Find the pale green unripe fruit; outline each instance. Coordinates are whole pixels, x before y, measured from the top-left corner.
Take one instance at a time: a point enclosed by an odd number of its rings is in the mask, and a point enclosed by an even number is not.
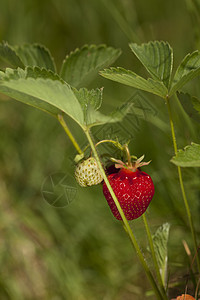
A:
[[[75,177],[80,186],[85,187],[89,186],[96,185],[102,182],[103,179],[102,174],[98,166],[95,158],[91,157],[81,162],[76,166],[75,173]]]

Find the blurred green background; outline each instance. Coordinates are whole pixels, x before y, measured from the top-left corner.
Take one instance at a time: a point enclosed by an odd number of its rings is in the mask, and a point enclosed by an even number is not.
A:
[[[129,241],[120,223],[114,219],[102,194],[101,186],[83,189],[72,183],[77,192],[70,204],[62,208],[53,207],[46,202],[41,193],[43,184],[50,174],[62,172],[73,180],[75,150],[59,124],[51,117],[37,110],[0,95],[0,269],[0,299],[19,300],[58,300],[62,299],[77,300],[127,300],[154,299],[155,297],[146,293],[151,289]],[[166,1],[114,0],[55,0],[0,0],[0,41],[7,41],[12,45],[38,42],[49,48],[55,59],[58,69],[67,53],[86,44],[106,44],[123,50],[122,55],[115,64],[135,71],[145,76],[143,69],[128,47],[130,41],[139,43],[157,39],[168,41],[174,49],[175,67],[186,54],[200,48],[200,0],[170,0]],[[173,154],[168,118],[165,105],[160,98],[144,93],[135,94],[135,90],[107,80],[98,76],[89,87],[104,87],[104,99],[102,111],[108,113],[124,102],[137,96],[140,102],[148,104],[153,113],[150,118],[144,114],[144,119],[130,115],[124,129],[119,124],[112,127],[112,134],[117,134],[122,139],[131,134],[130,151],[137,156],[145,154],[147,160],[152,160],[152,164],[144,169],[153,177],[156,193],[147,213],[152,232],[161,224],[167,222],[171,224],[169,244],[169,291],[171,298],[184,293],[188,268],[188,260],[182,242],[183,238],[192,245],[187,219],[179,188],[176,168],[169,161]],[[178,145],[180,149],[192,141],[199,143],[199,124],[193,123],[190,127],[187,118],[175,99],[173,106]],[[198,234],[200,230],[199,215],[200,211],[199,170],[194,168],[183,171],[195,226]],[[147,242],[142,221],[138,219],[130,223],[145,253]],[[85,146],[84,136],[71,120],[68,120],[69,127],[73,130],[80,144]],[[200,96],[199,79],[186,87],[195,95]],[[95,138],[106,138],[107,129],[96,128],[93,133]],[[147,254],[147,261],[151,267],[151,259]],[[191,284],[191,291],[194,295],[194,288]],[[98,150],[104,151],[103,147]]]

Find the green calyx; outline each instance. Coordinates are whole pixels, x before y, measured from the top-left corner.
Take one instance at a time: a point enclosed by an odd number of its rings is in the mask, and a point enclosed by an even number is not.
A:
[[[123,161],[112,158],[111,160],[114,162],[115,162],[115,168],[124,168],[133,172],[134,172],[140,167],[148,165],[151,161],[147,162],[142,162],[143,158],[144,160],[144,155],[142,156],[136,160],[130,163],[131,162],[128,162],[124,163]]]
[[[144,156],[143,154],[140,158],[138,158],[134,156],[130,155],[129,149],[127,144],[126,144],[124,145],[123,146],[123,151],[125,152],[127,160],[128,161],[124,163],[123,161],[114,159],[115,158],[110,159],[114,162],[115,162],[115,167],[118,168],[124,168],[133,172],[135,172],[138,168],[149,164],[152,161],[147,162],[143,162]],[[131,160],[134,159],[134,161]]]

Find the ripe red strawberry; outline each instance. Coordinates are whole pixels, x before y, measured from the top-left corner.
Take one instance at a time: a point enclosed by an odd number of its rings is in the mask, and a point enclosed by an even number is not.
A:
[[[153,197],[154,193],[154,186],[153,182],[151,178],[147,173],[143,172],[136,168],[132,168],[132,170],[128,168],[123,167],[119,172],[108,175],[108,179],[115,194],[125,215],[128,220],[132,220],[137,218],[141,216],[145,212],[151,201]],[[103,192],[106,199],[115,218],[119,220],[122,220],[121,216],[107,187],[104,181],[103,186]]]
[[[107,176],[108,175],[115,173],[118,173],[119,171],[120,170],[115,167],[115,164],[110,164],[112,165],[107,166],[105,171]]]

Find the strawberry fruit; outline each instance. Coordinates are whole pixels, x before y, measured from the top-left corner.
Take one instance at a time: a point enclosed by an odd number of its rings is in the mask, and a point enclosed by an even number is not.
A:
[[[147,173],[143,172],[135,167],[128,167],[124,165],[119,172],[108,175],[108,179],[115,194],[125,215],[128,220],[132,220],[137,218],[141,216],[145,212],[151,201],[153,197],[154,193],[154,186],[153,182],[151,178]],[[121,216],[109,191],[104,181],[103,186],[103,192],[106,199],[115,218],[119,220],[122,220]],[[144,165],[149,163],[143,163]],[[117,164],[116,167],[120,167]]]
[[[81,162],[76,166],[75,173],[75,177],[80,186],[84,187],[96,185],[102,182],[103,178],[103,177],[97,163],[95,158],[91,157],[89,157],[89,158]]]

